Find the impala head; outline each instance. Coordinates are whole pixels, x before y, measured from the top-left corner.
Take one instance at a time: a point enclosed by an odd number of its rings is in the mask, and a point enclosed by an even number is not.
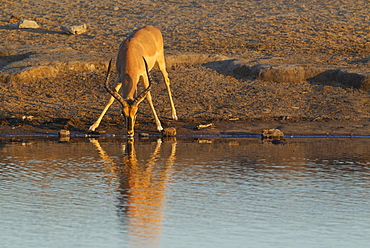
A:
[[[107,73],[105,84],[105,88],[115,99],[119,101],[122,106],[122,114],[124,115],[126,128],[127,130],[127,134],[129,138],[133,138],[134,134],[134,129],[138,107],[139,103],[144,100],[152,85],[152,83],[149,75],[148,66],[146,61],[144,57],[143,57],[149,81],[149,86],[134,99],[123,99],[123,98],[114,88],[110,88],[109,85],[109,81],[111,64],[112,60],[110,60]]]
[[[135,125],[138,108],[139,103],[145,98],[146,94],[145,94],[142,99],[138,100],[140,101],[132,100],[124,100],[126,104],[122,104],[122,113],[124,117],[127,130],[127,134],[131,139],[134,135],[134,125]]]

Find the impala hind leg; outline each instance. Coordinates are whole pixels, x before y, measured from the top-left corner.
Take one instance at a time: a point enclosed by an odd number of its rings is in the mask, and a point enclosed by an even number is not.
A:
[[[167,74],[166,67],[164,57],[164,55],[158,55],[157,62],[160,69],[164,78],[164,79],[166,86],[168,95],[170,102],[172,115],[172,119],[177,120],[179,120],[178,119],[175,107],[173,100],[171,91],[170,86],[170,81],[168,77],[168,72]]]
[[[109,108],[113,103],[115,99],[113,96],[111,96],[107,104],[98,118],[93,125],[90,126],[89,131],[95,131],[95,129],[99,126],[102,119]],[[117,86],[116,84],[115,90],[118,92],[120,89],[122,85],[121,81],[120,83],[120,78],[121,77],[117,76],[116,81]]]

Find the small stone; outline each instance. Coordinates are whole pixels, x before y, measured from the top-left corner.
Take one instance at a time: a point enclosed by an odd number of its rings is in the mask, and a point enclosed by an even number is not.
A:
[[[202,129],[210,127],[214,124],[212,123],[208,123],[210,124],[201,124],[197,125],[195,129]]]
[[[37,23],[37,22],[29,20],[21,20],[18,24],[18,28],[21,29],[38,29],[40,27]]]
[[[177,133],[176,128],[172,127],[168,127],[170,128],[166,128],[162,131],[162,135],[166,137],[168,137],[175,136]]]
[[[22,121],[32,121],[34,117],[35,116],[22,116]]]
[[[106,130],[93,130],[95,131],[89,130],[89,132],[88,130],[89,134],[98,135],[102,134],[106,134]]]
[[[139,133],[139,137],[149,137],[149,134],[147,133]]]
[[[66,33],[67,34],[77,35],[80,34],[85,33],[87,31],[87,27],[86,24],[83,24],[79,25],[65,26],[61,26],[62,31]]]
[[[262,132],[262,138],[280,138],[284,136],[284,133],[278,129],[264,129]]]
[[[66,137],[70,136],[70,131],[68,130],[63,129],[61,130],[60,130],[58,134],[59,134],[60,137]]]

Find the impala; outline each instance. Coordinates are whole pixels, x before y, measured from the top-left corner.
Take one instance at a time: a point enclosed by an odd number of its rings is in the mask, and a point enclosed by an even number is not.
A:
[[[139,103],[146,97],[153,113],[158,132],[164,130],[153,105],[150,89],[149,78],[149,72],[154,66],[156,62],[163,75],[167,90],[171,106],[172,118],[177,121],[177,116],[176,111],[172,97],[170,86],[170,82],[166,68],[164,56],[164,49],[163,38],[160,30],[152,26],[148,25],[135,31],[126,38],[120,45],[116,60],[116,66],[117,74],[115,88],[112,88],[108,85],[111,61],[108,68],[105,86],[106,90],[112,95],[98,119],[88,130],[94,131],[99,125],[103,117],[116,98],[122,106],[122,112],[125,118],[125,123],[127,130],[127,135],[132,138],[134,134],[134,127]],[[140,77],[141,77],[145,89],[136,98],[137,87]],[[122,88],[122,96],[117,92]]]

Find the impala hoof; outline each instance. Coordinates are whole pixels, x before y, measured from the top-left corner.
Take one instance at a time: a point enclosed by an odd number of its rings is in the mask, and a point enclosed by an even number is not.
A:
[[[127,139],[132,140],[134,137],[134,133],[127,133]]]

